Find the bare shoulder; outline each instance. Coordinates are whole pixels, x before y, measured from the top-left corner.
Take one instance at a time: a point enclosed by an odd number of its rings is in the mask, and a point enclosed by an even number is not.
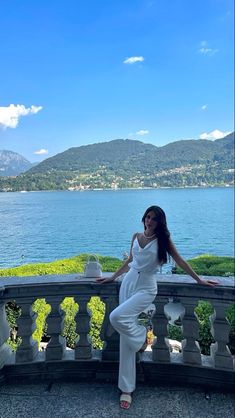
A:
[[[134,241],[136,237],[137,239],[139,234],[137,231],[135,234],[134,232],[132,239],[132,244]]]

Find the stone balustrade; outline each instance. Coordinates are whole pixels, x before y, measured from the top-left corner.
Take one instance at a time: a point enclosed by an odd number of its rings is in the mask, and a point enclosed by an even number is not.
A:
[[[117,379],[119,347],[119,338],[109,322],[109,314],[117,306],[120,282],[101,285],[90,279],[86,279],[74,274],[68,275],[0,278],[0,381],[8,381],[30,379],[82,378],[95,379],[104,378]],[[220,283],[214,288],[197,284],[188,276],[159,274],[159,291],[154,303],[155,307],[151,320],[155,340],[150,351],[137,355],[137,379],[156,382],[171,382],[209,385],[231,389],[234,385],[234,359],[228,347],[230,327],[226,317],[227,307],[234,303],[233,278],[212,278]],[[199,324],[194,310],[199,300],[208,301],[215,308],[211,320],[211,329],[215,342],[211,347],[209,356],[202,355],[198,344]],[[37,342],[33,340],[32,335],[36,327],[36,315],[31,308],[35,300],[43,298],[52,307],[47,319],[49,342],[45,351],[39,351]],[[65,297],[73,297],[80,307],[75,318],[77,332],[79,336],[74,350],[67,350],[65,339],[62,335],[64,324],[64,312],[61,308],[61,304]],[[98,296],[105,305],[105,314],[100,334],[104,344],[103,350],[94,350],[89,336],[91,313],[87,306],[92,296]],[[10,332],[5,310],[5,304],[13,300],[21,307],[21,314],[17,321],[18,330],[17,335],[23,339],[16,352],[12,352],[7,342]],[[168,337],[168,327],[174,308],[174,302],[180,310],[177,315],[181,319],[183,335],[182,352],[178,353],[171,352]]]

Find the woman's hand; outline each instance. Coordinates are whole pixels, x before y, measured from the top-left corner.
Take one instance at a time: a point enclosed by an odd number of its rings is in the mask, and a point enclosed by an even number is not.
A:
[[[112,277],[98,277],[100,278],[96,278],[96,282],[100,284],[106,283],[110,283],[116,280]]]
[[[205,280],[199,279],[198,284],[207,285],[213,287],[219,284],[219,282],[212,280]]]

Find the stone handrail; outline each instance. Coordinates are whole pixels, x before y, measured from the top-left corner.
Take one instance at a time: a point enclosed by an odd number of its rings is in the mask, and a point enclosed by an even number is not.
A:
[[[101,285],[90,279],[86,279],[74,274],[66,275],[22,277],[10,277],[0,278],[0,380],[9,381],[14,378],[30,377],[53,378],[69,376],[94,378],[99,377],[111,378],[116,376],[118,363],[119,345],[118,335],[113,329],[109,321],[109,314],[118,305],[119,282]],[[187,276],[179,275],[168,275],[160,274],[158,281],[158,294],[154,302],[155,308],[151,320],[155,339],[151,351],[137,356],[137,377],[155,381],[172,381],[208,384],[216,386],[222,385],[231,388],[234,383],[234,362],[228,346],[230,327],[226,318],[226,311],[228,306],[234,303],[234,290],[232,278],[212,278],[219,281],[219,285],[213,288],[196,284],[194,280]],[[214,308],[214,313],[211,318],[211,331],[216,342],[211,345],[210,356],[202,356],[198,342],[198,331],[199,325],[194,310],[199,300],[204,300],[210,302]],[[32,311],[32,306],[35,300],[43,297],[51,307],[51,311],[47,318],[48,334],[51,338],[45,351],[39,352],[37,342],[32,339],[32,335],[36,327],[36,314]],[[105,305],[105,315],[101,331],[101,339],[105,342],[103,350],[94,350],[88,335],[90,330],[90,313],[87,307],[89,301],[92,296],[98,296]],[[79,305],[79,310],[75,318],[79,337],[74,350],[67,350],[65,339],[62,335],[64,320],[64,313],[60,306],[65,297],[73,297]],[[5,304],[13,299],[21,309],[21,315],[17,320],[18,334],[21,338],[22,342],[14,354],[6,342],[9,336],[9,327],[6,316]],[[176,305],[181,310],[177,313],[182,322],[183,335],[182,348],[182,353],[172,353],[169,346],[168,336],[168,324]]]

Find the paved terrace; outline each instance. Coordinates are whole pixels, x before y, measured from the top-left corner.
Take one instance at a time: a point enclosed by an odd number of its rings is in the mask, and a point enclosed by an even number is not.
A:
[[[119,418],[123,417],[136,418],[234,418],[235,407],[233,394],[220,391],[211,390],[207,391],[199,387],[192,387],[164,385],[151,385],[139,383],[133,397],[133,402],[129,411],[123,411],[118,407],[119,393],[115,384],[105,382],[80,382],[68,383],[49,382],[36,384],[5,384],[0,387],[0,418]]]
[[[234,418],[234,408],[232,392],[234,388],[234,359],[227,346],[230,328],[226,318],[226,308],[234,302],[233,278],[216,278],[220,285],[213,288],[197,285],[190,277],[159,275],[159,291],[155,302],[155,310],[152,317],[153,331],[156,338],[150,350],[137,357],[137,389],[134,394],[133,403],[129,411],[120,411],[118,403],[119,393],[116,386],[118,365],[118,336],[109,323],[109,314],[118,303],[119,283],[99,285],[92,280],[86,280],[76,275],[0,278],[0,418],[27,418],[48,417],[69,418],[80,417],[89,418],[116,417],[167,418]],[[214,314],[211,319],[211,330],[215,339],[209,356],[203,356],[197,343],[198,333],[198,322],[193,312],[199,299],[209,301],[214,307]],[[32,310],[32,305],[36,298],[45,298],[52,308],[47,320],[48,333],[51,337],[45,351],[38,351],[38,347],[32,338],[36,317]],[[66,296],[73,296],[79,305],[79,310],[75,318],[79,337],[74,351],[66,349],[65,339],[61,336],[65,316],[59,305]],[[101,338],[105,342],[103,350],[93,350],[88,336],[90,329],[90,314],[86,306],[92,296],[99,296],[105,304],[105,315],[101,331]],[[6,342],[9,335],[9,328],[5,313],[5,303],[14,299],[23,311],[18,320],[18,334],[23,339],[16,353],[12,353]],[[168,331],[167,326],[174,316],[181,319],[184,339],[181,352],[177,353],[172,352],[167,335]]]

